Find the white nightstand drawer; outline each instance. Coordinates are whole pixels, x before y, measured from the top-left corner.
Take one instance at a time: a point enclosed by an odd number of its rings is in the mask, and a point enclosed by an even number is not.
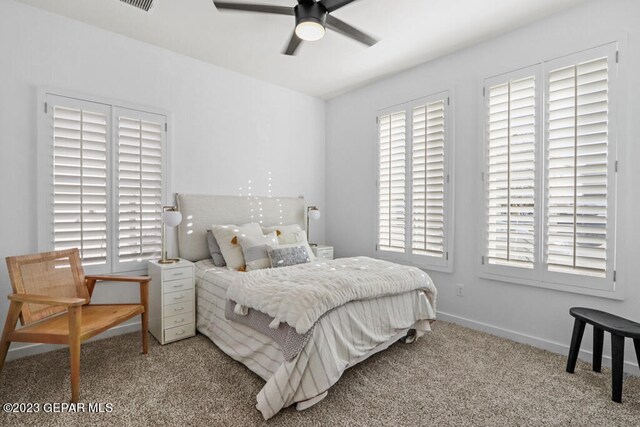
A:
[[[193,269],[190,267],[184,267],[178,268],[168,269],[164,271],[163,276],[163,280],[168,281],[189,278],[193,278]]]
[[[317,250],[317,257],[321,259],[333,260],[333,248],[323,248]]]
[[[324,259],[329,259],[329,260],[333,259],[333,253],[332,251],[328,251],[324,250],[326,251],[319,251],[318,256],[319,258]]]
[[[164,330],[164,341],[166,342],[180,339],[195,334],[195,323],[185,325],[167,329]]]
[[[188,290],[183,291],[175,292],[165,294],[164,299],[164,305],[166,306],[172,304],[180,303],[185,301],[189,301],[193,300],[193,292]]]
[[[185,313],[189,313],[193,311],[193,301],[187,301],[181,303],[175,304],[165,305],[163,312],[165,319],[172,316]]]
[[[194,315],[191,311],[190,313],[181,314],[174,316],[164,318],[164,328],[171,328],[184,325],[191,323],[194,323]]]
[[[163,283],[163,293],[167,293],[185,290],[193,289],[194,285],[194,281],[190,278],[185,278],[187,279],[182,279],[174,280]]]

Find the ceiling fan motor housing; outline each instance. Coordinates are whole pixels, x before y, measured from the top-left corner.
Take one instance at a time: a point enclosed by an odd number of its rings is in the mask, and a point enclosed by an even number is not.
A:
[[[324,6],[320,3],[311,1],[312,2],[300,3],[294,7],[295,16],[296,20],[296,26],[303,22],[314,22],[322,26],[322,27],[326,27],[326,20],[328,12]]]

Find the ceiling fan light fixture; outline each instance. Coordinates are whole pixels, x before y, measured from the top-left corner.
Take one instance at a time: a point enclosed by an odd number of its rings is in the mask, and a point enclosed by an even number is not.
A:
[[[240,3],[232,1],[213,0],[215,7],[220,10],[225,10],[295,16],[295,28],[282,52],[284,55],[293,56],[303,41],[318,41],[324,37],[327,29],[332,30],[343,35],[368,46],[372,46],[377,43],[376,39],[331,15],[331,13],[358,0],[297,0],[297,4],[293,7],[275,5]],[[153,0],[120,0],[124,1],[155,1]]]
[[[297,36],[301,39],[305,41],[315,41],[319,40],[323,38],[325,34],[325,29],[323,25],[319,23],[312,20],[309,20],[300,22],[296,25],[295,32]]]
[[[294,12],[296,20],[295,34],[302,40],[307,41],[316,41],[322,39],[325,34],[325,28],[327,16],[327,10],[322,4],[312,1],[308,1],[306,2],[299,2],[299,4],[294,7]]]

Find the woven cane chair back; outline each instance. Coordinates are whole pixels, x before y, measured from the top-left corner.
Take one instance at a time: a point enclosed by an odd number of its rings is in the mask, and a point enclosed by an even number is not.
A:
[[[6,259],[14,293],[21,294],[33,294],[57,297],[84,298],[87,304],[90,299],[85,282],[85,277],[77,249],[66,250],[30,255],[10,257]],[[23,306],[20,319],[22,325],[26,325],[65,311],[64,307],[28,303]]]

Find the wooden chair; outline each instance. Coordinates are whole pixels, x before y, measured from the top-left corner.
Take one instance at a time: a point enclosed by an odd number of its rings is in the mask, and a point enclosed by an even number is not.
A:
[[[0,343],[0,370],[1,372],[11,342],[31,342],[53,344],[68,344],[70,353],[72,400],[75,404],[79,399],[80,361],[80,347],[82,342],[119,324],[140,314],[142,318],[142,345],[144,355],[148,350],[148,295],[149,277],[85,276],[77,249],[72,249],[24,256],[10,257],[6,259],[14,293],[9,295],[10,305]],[[111,305],[101,304],[89,304],[95,285],[98,281],[135,282],[140,284],[140,303]],[[19,317],[23,328],[15,329]]]

